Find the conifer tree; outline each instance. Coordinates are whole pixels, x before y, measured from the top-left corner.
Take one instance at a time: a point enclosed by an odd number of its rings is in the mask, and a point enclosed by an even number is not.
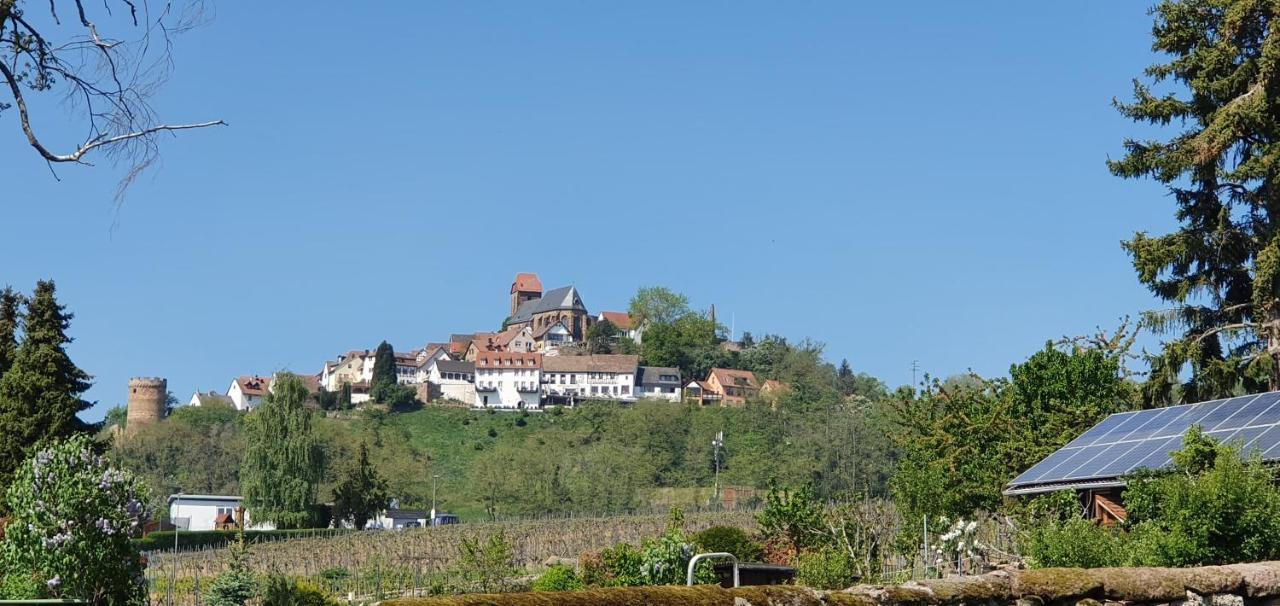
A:
[[[382,341],[376,349],[374,365],[370,387],[370,396],[381,403],[397,383],[395,356],[392,346],[387,341]]]
[[[21,296],[10,287],[6,287],[0,294],[0,379],[12,365],[17,353],[18,343],[17,339],[19,324],[21,320]]]
[[[81,420],[76,416],[92,405],[80,397],[90,386],[91,377],[73,364],[64,349],[71,340],[66,333],[73,315],[56,301],[54,281],[39,281],[28,304],[23,324],[23,338],[16,352],[12,365],[0,380],[0,457],[0,485],[6,484],[14,471],[42,440],[61,439],[93,429]]]
[[[1153,178],[1167,187],[1176,203],[1177,230],[1155,237],[1141,232],[1125,243],[1141,282],[1171,306],[1167,310],[1145,314],[1147,325],[1168,336],[1159,355],[1151,359],[1152,377],[1143,391],[1148,402],[1168,402],[1179,392],[1186,401],[1204,400],[1243,391],[1280,388],[1280,202],[1280,73],[1280,4],[1247,0],[1163,0],[1154,7],[1153,50],[1168,55],[1168,61],[1147,68],[1148,83],[1135,81],[1133,102],[1116,104],[1121,113],[1133,120],[1163,127],[1175,122],[1177,131],[1169,140],[1125,140],[1125,157],[1108,163],[1113,174],[1126,178]],[[1163,86],[1176,91],[1159,95],[1152,87]],[[1179,387],[1180,376],[1190,378]]]
[[[366,444],[361,442],[356,464],[345,470],[342,477],[334,489],[334,519],[350,521],[359,531],[364,529],[368,520],[386,507],[388,501],[387,484],[370,463]]]
[[[246,508],[254,520],[274,523],[281,528],[299,528],[308,526],[313,520],[312,506],[316,501],[316,489],[323,471],[323,459],[311,426],[311,414],[305,407],[309,394],[301,379],[291,373],[281,373],[273,382],[271,390],[262,403],[246,420],[246,449],[241,468],[241,488]]]

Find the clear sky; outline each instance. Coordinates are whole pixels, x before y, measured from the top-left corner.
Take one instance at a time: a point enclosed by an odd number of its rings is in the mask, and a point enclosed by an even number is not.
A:
[[[118,169],[60,167],[60,183],[21,139],[14,112],[0,113],[0,281],[29,291],[38,278],[55,278],[61,299],[74,313],[72,359],[95,376],[93,419],[126,397],[126,380],[135,374],[164,376],[184,403],[194,390],[225,389],[233,376],[282,369],[313,372],[338,353],[388,340],[401,351],[459,332],[496,329],[508,309],[508,287],[516,271],[536,271],[547,288],[576,283],[590,311],[621,310],[639,285],[668,285],[742,330],[823,341],[829,356],[896,385],[909,383],[913,359],[927,372],[1001,374],[1052,338],[1091,331],[1156,304],[1139,284],[1119,242],[1138,230],[1162,231],[1172,224],[1172,203],[1157,184],[1114,179],[1103,165],[1126,137],[1144,133],[1109,106],[1154,57],[1145,4],[1098,0],[1074,3],[639,2],[635,3],[545,2],[219,2],[212,23],[177,40],[175,74],[155,103],[169,122],[224,118],[231,126],[166,140],[163,165],[134,186],[118,212],[110,200]],[[78,131],[58,105],[42,104],[37,120],[63,148]]]

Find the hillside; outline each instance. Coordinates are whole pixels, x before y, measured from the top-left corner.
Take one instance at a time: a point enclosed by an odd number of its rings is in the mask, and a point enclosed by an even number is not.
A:
[[[850,490],[882,492],[891,453],[867,406],[835,405],[819,410],[781,407],[701,408],[679,404],[642,402],[632,406],[603,403],[531,413],[479,411],[432,406],[405,413],[361,411],[317,417],[314,425],[328,459],[327,479],[319,494],[324,501],[338,470],[348,464],[361,441],[369,445],[372,458],[402,506],[430,507],[433,475],[438,475],[437,507],[468,520],[549,515],[656,511],[678,504],[692,510],[706,506],[716,477],[712,440],[717,431],[726,434],[721,461],[721,484],[764,487],[772,477],[790,485],[812,480],[825,495]],[[158,498],[181,489],[189,493],[236,493],[242,417],[234,412],[180,408],[168,419],[115,446],[114,454],[122,463],[147,477]]]

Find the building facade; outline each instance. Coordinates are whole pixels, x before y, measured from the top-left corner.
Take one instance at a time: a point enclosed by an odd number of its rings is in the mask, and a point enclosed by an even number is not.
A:
[[[433,399],[438,398],[452,399],[472,406],[476,405],[475,370],[475,364],[471,362],[448,359],[434,360],[427,370],[427,377],[426,381],[431,387],[430,393]]]
[[[500,352],[479,352],[475,361],[476,407],[510,409],[535,409],[541,406],[541,383],[543,356],[538,353]]]
[[[543,358],[542,389],[549,403],[571,405],[581,399],[598,399],[622,401],[634,401],[636,397],[634,391],[639,358],[634,355],[585,355],[581,356],[548,356]]]
[[[682,390],[681,373],[679,368],[642,366],[638,369],[635,394],[638,399],[654,399],[678,402],[682,400]]]
[[[242,497],[222,495],[176,494],[168,496],[169,520],[177,529],[189,531],[204,531],[215,530],[229,518],[235,520],[237,515],[243,515],[243,522],[245,529],[264,530],[271,530],[275,528],[272,523],[254,524],[250,512],[242,510]]]
[[[585,339],[586,332],[593,320],[586,308],[575,286],[566,286],[542,293],[540,282],[535,274],[518,274],[511,288],[511,297],[512,312],[504,323],[504,330],[514,327],[529,326],[535,336],[546,331],[547,327],[561,321],[576,342]]]
[[[260,377],[256,375],[238,377],[232,381],[227,393],[235,408],[240,411],[247,411],[252,410],[258,406],[269,391],[272,379],[268,377]]]

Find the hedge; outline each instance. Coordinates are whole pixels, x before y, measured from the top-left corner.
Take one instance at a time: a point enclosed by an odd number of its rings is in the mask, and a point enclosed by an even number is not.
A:
[[[219,548],[235,540],[238,532],[233,530],[213,530],[209,531],[177,531],[177,546],[179,550],[189,550],[205,548]],[[244,532],[246,542],[251,543],[335,535],[356,531],[348,529],[293,529],[289,530],[248,530]],[[133,541],[136,547],[141,551],[174,550],[175,531],[156,531]]]

